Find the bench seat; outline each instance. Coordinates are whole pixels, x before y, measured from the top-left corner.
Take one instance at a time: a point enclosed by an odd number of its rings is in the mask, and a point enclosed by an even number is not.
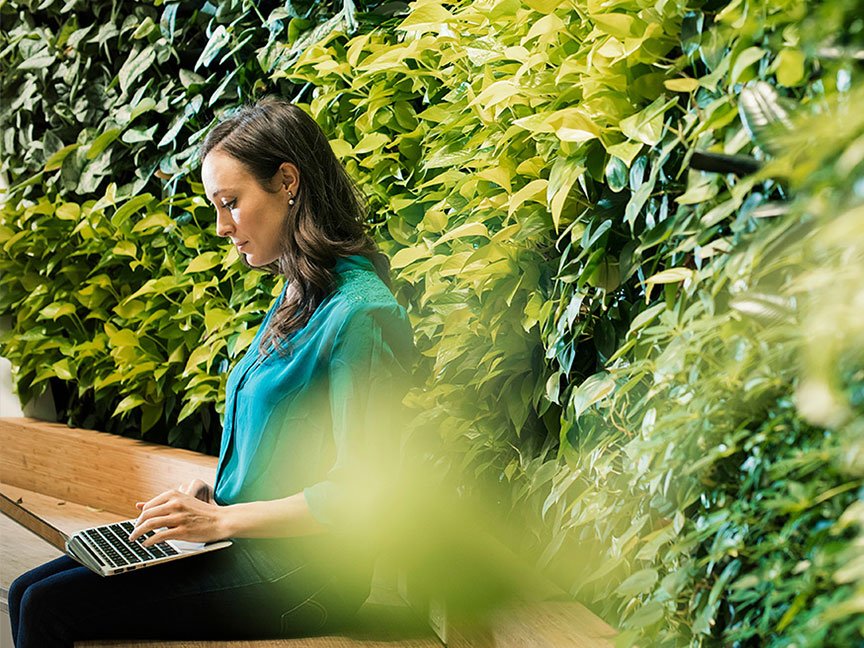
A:
[[[29,418],[0,418],[0,509],[13,519],[0,519],[0,612],[6,615],[6,593],[15,576],[60,554],[61,539],[35,517],[42,518],[66,533],[135,516],[134,503],[195,478],[214,483],[217,458],[180,449]],[[442,644],[427,622],[396,592],[395,577],[385,569],[376,570],[371,593],[350,627],[337,634],[304,638],[249,641],[76,641],[77,648],[213,648],[220,646],[235,648],[440,648]],[[615,631],[578,602],[546,602],[520,604],[497,612],[479,625],[446,628],[449,648],[612,648]]]

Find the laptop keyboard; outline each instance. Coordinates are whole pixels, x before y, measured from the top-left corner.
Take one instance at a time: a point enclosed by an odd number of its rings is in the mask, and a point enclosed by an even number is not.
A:
[[[90,529],[80,532],[84,537],[97,548],[104,558],[114,567],[119,567],[142,563],[179,554],[178,551],[166,542],[161,542],[145,548],[141,543],[148,538],[154,535],[155,531],[148,531],[133,542],[129,542],[128,538],[134,527],[132,521],[124,521],[117,523]]]

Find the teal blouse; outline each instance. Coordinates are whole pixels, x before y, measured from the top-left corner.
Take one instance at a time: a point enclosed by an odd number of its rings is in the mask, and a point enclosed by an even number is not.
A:
[[[216,503],[223,504],[282,498],[302,491],[312,515],[321,523],[337,529],[348,523],[358,484],[355,480],[370,466],[398,460],[401,401],[408,388],[416,352],[408,316],[366,258],[356,255],[340,258],[335,265],[336,288],[320,305],[305,326],[290,336],[291,355],[283,357],[272,346],[266,358],[259,342],[276,308],[285,297],[287,285],[267,313],[250,348],[229,374],[226,389],[226,404],[215,490]]]

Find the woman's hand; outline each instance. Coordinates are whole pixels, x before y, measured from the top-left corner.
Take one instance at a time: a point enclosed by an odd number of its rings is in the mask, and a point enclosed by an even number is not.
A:
[[[149,531],[156,531],[154,535],[143,542],[143,546],[150,546],[162,541],[172,539],[196,542],[209,542],[223,539],[229,535],[225,531],[223,508],[212,502],[212,488],[208,494],[209,485],[202,483],[206,488],[202,490],[195,485],[196,480],[180,488],[164,492],[146,502],[139,502],[135,505],[141,512],[129,537],[130,542]],[[198,495],[211,495],[209,502],[180,489],[188,487]]]
[[[178,489],[181,493],[185,493],[193,496],[194,497],[207,503],[214,503],[214,490],[211,485],[199,479],[195,479],[180,486]]]

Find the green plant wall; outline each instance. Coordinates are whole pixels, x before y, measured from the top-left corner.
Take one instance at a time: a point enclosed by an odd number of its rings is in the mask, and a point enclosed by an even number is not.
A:
[[[266,274],[245,271],[235,252],[215,236],[214,217],[196,181],[194,152],[215,114],[270,91],[292,97],[304,89],[266,77],[273,64],[293,61],[313,40],[335,29],[348,31],[379,24],[403,5],[391,2],[388,10],[376,11],[377,3],[296,2],[268,7],[253,2],[8,2],[0,5],[4,30],[0,36],[3,148],[0,170],[12,186],[5,196],[0,223],[0,311],[11,327],[0,350],[13,364],[18,393],[23,403],[51,387],[62,421],[215,453],[218,448],[226,372],[254,337],[254,327],[281,286]]]
[[[135,435],[148,426],[175,444],[211,448],[221,405],[224,373],[246,344],[278,285],[242,268],[214,236],[189,156],[213,112],[273,89],[302,103],[329,133],[334,149],[369,196],[378,240],[393,260],[398,298],[409,307],[423,359],[424,386],[410,395],[418,435],[437,439],[440,465],[492,500],[511,521],[509,543],[622,631],[620,645],[849,646],[864,641],[861,317],[862,124],[860,115],[863,8],[856,0],[816,3],[775,0],[700,2],[491,0],[424,3],[354,12],[346,4],[272,7],[233,3],[176,6],[181,20],[169,29],[171,4],[98,14],[98,20],[119,23],[133,45],[111,70],[80,64],[108,94],[119,89],[121,67],[152,47],[146,92],[95,112],[83,136],[72,122],[26,131],[41,118],[20,114],[50,91],[33,58],[43,40],[62,68],[57,27],[68,23],[59,3],[36,22],[17,3],[19,40],[4,47],[8,90],[35,84],[29,98],[2,115],[19,137],[5,168],[18,184],[3,212],[0,305],[16,324],[2,346],[16,366],[19,391],[34,394],[49,380],[73,381],[101,404],[99,426]],[[91,193],[64,181],[104,156],[126,167],[122,178],[95,171]],[[183,71],[177,80],[158,56],[173,28]],[[185,115],[236,70],[219,100]],[[138,103],[166,95],[170,103],[132,116]]]
[[[420,2],[395,32],[332,37],[307,51],[284,75],[317,86],[309,106],[378,202],[405,297],[410,299],[430,371],[428,383],[415,399],[425,423],[440,434],[456,468],[492,485],[524,534],[510,542],[532,555],[565,587],[622,628],[621,644],[852,645],[862,639],[861,578],[855,541],[862,486],[856,435],[807,416],[809,394],[798,390],[809,339],[802,320],[806,300],[789,288],[821,263],[798,244],[810,215],[787,203],[792,196],[806,201],[825,186],[848,190],[860,175],[859,132],[841,109],[860,76],[859,3],[733,3],[718,5],[556,2],[437,3]],[[814,128],[794,125],[795,113],[813,114],[835,137],[833,150],[813,138],[803,150],[819,147],[825,169],[848,146],[846,171],[833,170],[818,189],[804,180],[801,166],[794,175],[781,162],[758,175],[747,175],[784,150],[782,131]],[[695,153],[721,161],[732,172],[712,173],[694,168]],[[845,373],[853,394],[860,388],[860,357],[854,354]],[[841,345],[848,354],[857,338],[851,332]],[[860,407],[847,415],[860,427]]]

